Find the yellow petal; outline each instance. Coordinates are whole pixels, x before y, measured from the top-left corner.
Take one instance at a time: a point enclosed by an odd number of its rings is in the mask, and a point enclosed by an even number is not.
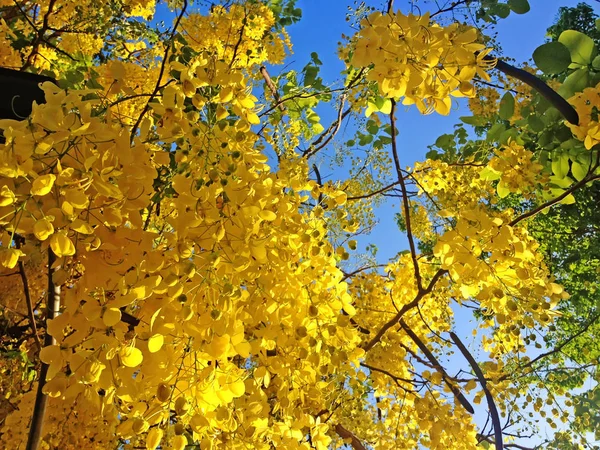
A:
[[[162,347],[164,342],[164,336],[160,334],[154,334],[148,341],[148,348],[150,352],[151,353],[155,353],[159,351]]]
[[[120,322],[121,318],[121,313],[120,309],[116,308],[108,308],[104,313],[103,318],[102,316],[103,322],[107,327],[111,327],[115,325]]]
[[[121,359],[122,364],[126,366],[131,368],[139,366],[143,360],[143,356],[142,352],[138,349],[134,347],[125,347],[120,350],[119,355]]]
[[[0,263],[1,265],[10,269],[14,268],[17,264],[19,257],[25,254],[20,250],[12,248],[8,249],[4,249],[0,250]]]
[[[42,218],[44,219],[39,220],[34,224],[33,228],[33,232],[36,238],[42,241],[46,240],[49,237],[54,233],[54,228],[51,222],[46,218]]]
[[[50,241],[50,245],[53,252],[59,257],[67,256],[71,256],[75,254],[75,247],[73,243],[70,238],[63,233],[58,233],[53,235]]]
[[[151,428],[147,435],[146,442],[146,446],[147,450],[155,450],[158,446],[159,445],[163,435],[163,430],[158,428]]]
[[[53,174],[46,174],[48,175],[43,175],[35,179],[32,184],[31,189],[31,194],[41,196],[48,194],[51,190],[57,177]]]

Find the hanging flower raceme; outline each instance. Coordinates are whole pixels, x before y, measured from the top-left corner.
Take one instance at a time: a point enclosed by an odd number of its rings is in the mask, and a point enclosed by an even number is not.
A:
[[[348,62],[354,67],[370,67],[367,79],[376,82],[381,95],[387,98],[402,99],[403,104],[408,105],[415,104],[422,113],[430,113],[434,111],[445,115],[449,114],[451,107],[451,97],[474,97],[475,91],[472,81],[476,75],[489,81],[486,71],[495,63],[484,57],[492,50],[477,42],[478,34],[475,28],[454,24],[444,27],[431,22],[428,13],[422,16],[406,15],[401,13],[385,14],[376,11],[361,22],[362,28],[353,39],[354,47]]]

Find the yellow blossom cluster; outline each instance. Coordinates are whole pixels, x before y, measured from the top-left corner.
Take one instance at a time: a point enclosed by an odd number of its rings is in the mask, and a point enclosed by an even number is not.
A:
[[[600,83],[594,87],[590,87],[585,89],[580,93],[570,98],[569,101],[575,108],[579,116],[579,124],[566,123],[578,140],[584,142],[585,148],[589,150],[600,142],[600,123],[599,119],[600,91]]]
[[[503,199],[510,193],[524,194],[527,198],[531,196],[536,188],[543,180],[541,175],[543,166],[535,160],[533,152],[529,151],[515,141],[511,139],[507,144],[496,150],[485,169],[479,175],[486,180],[498,180],[497,191],[499,196]]]
[[[275,18],[273,12],[266,6],[259,2],[249,2],[241,4],[236,3],[227,8],[219,5],[213,8],[210,15],[205,15],[194,13],[182,20],[182,27],[189,46],[198,51],[207,52],[218,60],[222,60],[233,67],[248,67],[261,64],[268,61],[272,64],[277,64],[282,62],[287,50],[292,49],[287,33],[283,30],[276,34],[271,31],[275,25]]]
[[[66,91],[45,83],[46,104],[35,106],[30,120],[0,122],[7,142],[0,148],[0,172],[2,182],[1,223],[9,238],[3,241],[0,261],[12,269],[28,250],[12,245],[17,235],[41,243],[42,252],[52,251],[59,259],[61,268],[53,270],[52,281],[64,288],[62,314],[49,322],[47,330],[58,342],[41,350],[39,359],[49,366],[45,394],[72,405],[82,395],[99,404],[108,420],[119,421],[114,436],[158,444],[163,438],[181,449],[183,433],[191,433],[196,441],[264,445],[270,442],[291,449],[309,433],[325,449],[328,425],[315,421],[314,415],[332,402],[335,373],[351,371],[363,352],[350,318],[355,312],[320,214],[300,210],[312,185],[306,181],[307,170],[291,165],[272,174],[263,155],[253,148],[257,139],[250,126],[259,120],[254,112],[255,98],[247,89],[241,72],[207,58],[178,81],[164,88],[161,97],[151,103],[153,119],[146,119],[134,139],[116,112],[84,91]],[[5,426],[2,437],[18,442],[25,436]],[[346,194],[331,189],[327,194],[337,206],[344,203]],[[184,111],[184,100],[190,98],[197,108],[195,116]],[[167,148],[154,144],[149,136],[159,136]]]
[[[499,325],[497,344],[501,353],[513,351],[522,345],[519,339],[521,334],[521,326],[532,327],[537,323],[547,324],[553,315],[552,308],[564,297],[562,287],[553,283],[540,255],[536,250],[539,245],[523,228],[514,228],[509,224],[510,212],[500,215],[493,214],[491,210],[482,206],[478,208],[463,210],[454,227],[440,236],[434,250],[435,256],[440,259],[441,267],[448,271],[453,283],[453,296],[458,299],[476,299],[482,309],[490,314],[496,320],[489,325]]]
[[[93,58],[103,46],[111,22],[110,18],[122,12],[125,17],[137,16],[147,19],[154,14],[156,4],[155,0],[122,0],[100,3],[93,0],[76,1],[66,0],[42,0],[31,6],[8,2],[2,6],[6,12],[0,20],[0,67],[8,67],[18,69],[24,66],[39,71],[53,71],[57,76],[61,75],[59,71],[77,58]],[[30,45],[23,46],[22,39],[30,41]]]
[[[484,59],[490,50],[478,42],[477,29],[454,24],[445,27],[431,22],[428,14],[420,16],[397,13],[384,14],[376,12],[361,21],[361,29],[353,39],[354,47],[348,62],[355,67],[371,67],[366,78],[377,83],[380,94],[387,98],[402,99],[402,103],[408,105],[415,104],[421,113],[430,113],[434,111],[446,115],[450,112],[452,105],[451,96],[460,97],[474,97],[475,91],[472,80],[476,74],[484,79],[489,80],[486,70],[494,64]]]
[[[477,117],[491,118],[493,116],[498,113],[498,102],[500,98],[500,95],[497,89],[490,87],[484,86],[477,88],[477,94],[469,99],[468,102],[469,108],[473,115]]]
[[[479,176],[482,169],[479,165],[468,163],[451,164],[437,160],[428,160],[416,163],[411,175],[420,193],[436,199],[436,209],[459,214],[462,209],[471,207],[476,204],[491,198],[494,192],[490,184]]]

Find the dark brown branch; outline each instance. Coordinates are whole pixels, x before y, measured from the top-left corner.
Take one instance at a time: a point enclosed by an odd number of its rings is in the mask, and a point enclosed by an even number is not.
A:
[[[524,220],[537,214],[546,208],[550,207],[559,202],[578,189],[589,182],[598,179],[600,179],[600,175],[595,175],[593,176],[589,176],[583,179],[576,183],[560,195],[557,197],[546,202],[514,219],[514,220],[509,223],[510,226],[514,226],[523,220]],[[595,166],[592,171],[596,169]]]
[[[350,444],[354,450],[367,450],[365,446],[362,443],[355,435],[340,424],[336,424],[335,429],[336,433],[343,439],[350,439]]]
[[[567,121],[577,126],[579,122],[579,116],[573,106],[568,103],[568,101],[561,96],[538,77],[522,69],[513,66],[505,62],[487,55],[482,58],[486,61],[496,61],[495,68],[509,76],[518,79],[535,90],[556,108]]]
[[[411,389],[405,387],[400,384],[400,381],[413,385],[416,383],[423,383],[416,380],[411,380],[402,378],[397,376],[386,370],[372,366],[368,364],[364,363],[360,363],[361,366],[366,368],[373,372],[378,372],[383,374],[387,376],[392,379],[399,388],[405,391],[410,392],[416,392]]]
[[[339,130],[343,121],[352,111],[351,107],[344,111],[342,110],[345,103],[345,94],[343,94],[341,100],[336,120],[311,144],[309,146],[304,152],[302,156],[308,159],[326,146],[335,136]]]
[[[36,342],[38,348],[38,352],[42,348],[42,344],[37,330],[37,325],[35,320],[35,316],[30,291],[28,280],[25,270],[24,262],[19,258],[18,265],[19,273],[22,281],[24,294],[28,313],[28,317],[35,342]],[[21,236],[15,237],[16,247],[20,248],[23,243],[23,239]]]
[[[275,100],[275,105],[278,106],[281,112],[285,112],[286,108],[280,100],[279,94],[275,85],[272,81],[268,72],[265,66],[261,66],[260,71],[266,84],[273,96]]]
[[[387,8],[387,12],[388,14],[392,14],[393,12],[393,6],[394,0],[388,0]]]
[[[323,186],[322,182],[322,178],[320,174],[320,172],[317,165],[313,164],[312,166],[314,171],[315,171],[315,175],[317,183],[320,188]],[[321,192],[320,191],[318,199],[318,203],[319,205],[322,203],[323,199],[323,193]]]
[[[343,272],[344,276],[341,281],[343,281],[367,270],[379,268],[386,267],[386,264],[378,264],[376,265],[365,266],[351,272],[345,273],[347,272]]]
[[[483,373],[477,362],[455,333],[449,332],[450,336],[452,340],[457,346],[472,368],[477,378],[486,397],[494,431],[496,450],[503,450],[503,445],[502,428],[498,411],[493,397],[487,386],[487,382]]]
[[[377,333],[363,348],[366,352],[373,348],[381,339],[387,330],[398,324],[403,315],[411,309],[416,307],[423,297],[431,292],[440,278],[448,272],[440,268],[432,278],[427,288],[417,293],[416,297],[410,302],[404,305],[392,319],[383,325],[381,329]]]
[[[38,385],[34,407],[29,432],[26,450],[39,450],[42,438],[42,431],[48,396],[43,391],[49,366],[45,363],[42,363],[38,381]],[[61,287],[53,283],[53,275],[56,269],[53,267],[57,261],[56,256],[52,250],[48,247],[48,282],[46,322],[57,317],[60,309],[60,303]],[[44,346],[51,346],[56,344],[55,339],[48,333],[46,324],[46,332],[44,342]]]
[[[399,159],[397,144],[396,133],[395,116],[396,102],[392,98],[391,102],[390,121],[392,142],[391,143],[393,157],[396,170],[402,193],[403,208],[404,212],[407,234],[414,271],[416,285],[419,292],[423,291],[422,279],[418,262],[415,242],[412,231],[410,212],[410,208],[407,189]]]
[[[43,18],[42,27],[37,31],[37,35],[31,45],[32,48],[24,64],[21,69],[21,71],[25,71],[33,62],[33,58],[38,52],[39,46],[44,40],[44,36],[49,26],[49,18],[52,13],[53,8],[57,0],[50,0],[48,5],[48,9]]]
[[[396,186],[401,182],[397,181],[396,181],[380,189],[370,193],[362,195],[347,198],[347,201],[364,199],[369,198],[374,196],[385,192],[391,189]]]
[[[404,321],[400,319],[400,324],[403,329],[427,358],[436,370],[442,375],[442,379],[451,391],[457,400],[470,414],[474,414],[474,410],[472,406],[457,386],[453,384],[450,377],[434,355],[420,339]]]

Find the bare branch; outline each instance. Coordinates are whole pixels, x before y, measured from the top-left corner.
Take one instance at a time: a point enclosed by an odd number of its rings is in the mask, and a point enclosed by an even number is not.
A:
[[[600,173],[599,175],[589,176],[576,183],[560,195],[557,197],[546,202],[514,219],[514,220],[509,223],[510,226],[514,226],[523,220],[534,216],[545,209],[558,203],[572,193],[589,182],[600,178]]]
[[[188,0],[183,0],[183,5],[179,15],[178,15],[170,35],[168,44],[165,51],[156,83],[155,87],[144,107],[136,122],[132,128],[130,136],[130,141],[133,142],[134,137],[143,118],[148,111],[152,101],[162,87],[161,82],[166,66],[171,47],[173,44],[173,39],[178,28],[182,18],[186,11],[188,6]]]
[[[451,391],[457,400],[470,414],[474,414],[474,410],[472,406],[456,385],[452,383],[451,378],[433,354],[421,340],[403,320],[400,320],[400,324],[403,329],[427,358],[436,370],[442,375],[442,379]]]
[[[432,278],[427,288],[417,293],[416,297],[410,302],[404,305],[392,319],[383,325],[381,329],[377,333],[363,348],[365,352],[368,351],[376,345],[381,339],[387,330],[399,323],[400,319],[411,309],[415,308],[423,297],[431,292],[440,278],[448,272],[440,268]]]
[[[502,429],[499,414],[493,397],[487,386],[487,382],[481,369],[474,358],[455,333],[449,332],[450,336],[452,340],[457,346],[463,355],[467,360],[471,366],[485,394],[494,430],[495,439],[494,442],[497,450],[503,450],[503,444]]]
[[[418,262],[415,242],[412,231],[410,212],[410,208],[407,190],[399,159],[397,146],[396,133],[395,116],[396,102],[392,98],[391,103],[392,104],[390,114],[391,137],[392,141],[391,143],[394,162],[402,193],[403,207],[405,217],[407,236],[409,244],[414,270],[416,284],[419,292],[423,291],[422,283],[422,279]]]

